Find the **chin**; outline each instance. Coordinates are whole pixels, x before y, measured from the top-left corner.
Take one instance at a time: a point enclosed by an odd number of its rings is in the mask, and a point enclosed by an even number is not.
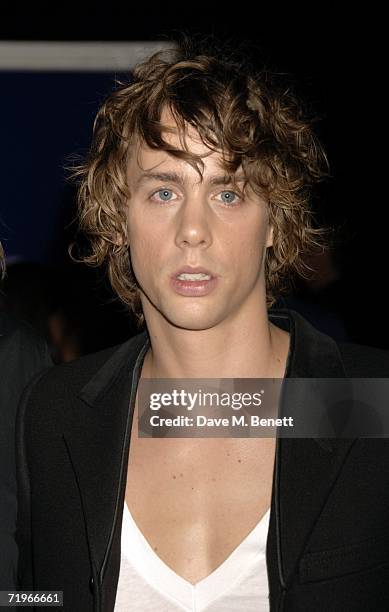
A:
[[[226,314],[217,310],[215,301],[213,305],[205,298],[194,299],[186,298],[180,298],[179,301],[167,299],[162,296],[158,299],[152,300],[144,294],[141,295],[143,311],[146,315],[146,321],[148,312],[153,319],[155,315],[163,317],[168,323],[177,328],[189,330],[198,331],[210,329],[222,321]]]
[[[177,312],[176,310],[163,313],[163,315],[169,323],[178,328],[183,329],[197,331],[206,330],[211,328],[218,324],[220,318],[210,312],[209,307],[207,311],[199,312]]]

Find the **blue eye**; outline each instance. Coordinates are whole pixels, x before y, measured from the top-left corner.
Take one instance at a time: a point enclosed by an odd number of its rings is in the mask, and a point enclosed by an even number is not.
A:
[[[235,192],[231,191],[225,191],[221,192],[223,202],[227,204],[235,203],[233,202],[237,199],[237,194]]]
[[[171,190],[167,189],[163,189],[156,191],[154,195],[157,193],[160,199],[161,200],[166,202],[170,200],[173,193]]]

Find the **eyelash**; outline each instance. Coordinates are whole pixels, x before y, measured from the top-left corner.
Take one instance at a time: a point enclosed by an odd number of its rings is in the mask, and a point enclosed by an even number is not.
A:
[[[225,207],[228,208],[235,208],[243,204],[244,200],[242,196],[240,196],[238,192],[231,190],[222,190],[218,195],[221,193],[231,193],[238,197],[238,202],[236,203],[230,204],[226,204]],[[162,191],[169,191],[173,193],[175,192],[171,189],[165,188],[161,188],[159,189],[158,189],[152,193],[149,199],[152,200],[153,196],[157,194]],[[159,200],[157,203],[161,205],[168,204],[171,200],[167,201]]]

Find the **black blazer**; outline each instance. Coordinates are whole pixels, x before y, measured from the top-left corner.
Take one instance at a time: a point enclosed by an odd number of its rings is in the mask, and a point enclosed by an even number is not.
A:
[[[54,368],[31,386],[21,406],[18,419],[18,456],[19,498],[18,539],[20,550],[20,588],[42,590],[64,590],[64,610],[71,612],[113,611],[120,566],[120,539],[133,408],[142,361],[149,345],[147,330],[120,346],[85,357],[75,362]],[[267,553],[271,610],[345,612],[388,611],[389,606],[389,443],[383,439],[279,439],[277,443]],[[389,354],[385,351],[352,345],[340,345],[316,330],[294,311],[269,311],[270,320],[291,332],[291,347],[286,377],[389,377]]]
[[[48,367],[51,363],[47,348],[43,340],[37,336],[29,325],[15,319],[5,312],[0,312],[0,590],[16,589],[17,563],[17,549],[15,538],[17,506],[16,485],[15,452],[14,444],[15,434],[15,424],[17,409],[23,390],[36,373]]]

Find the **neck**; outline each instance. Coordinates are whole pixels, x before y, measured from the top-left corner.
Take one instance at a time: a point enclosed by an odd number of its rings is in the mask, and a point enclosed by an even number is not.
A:
[[[151,345],[144,362],[142,376],[149,378],[279,378],[284,376],[289,347],[289,334],[273,325],[268,319],[266,307],[251,317],[237,315],[234,319],[205,330],[191,330],[174,327],[164,319],[162,324],[154,318],[146,319]]]

